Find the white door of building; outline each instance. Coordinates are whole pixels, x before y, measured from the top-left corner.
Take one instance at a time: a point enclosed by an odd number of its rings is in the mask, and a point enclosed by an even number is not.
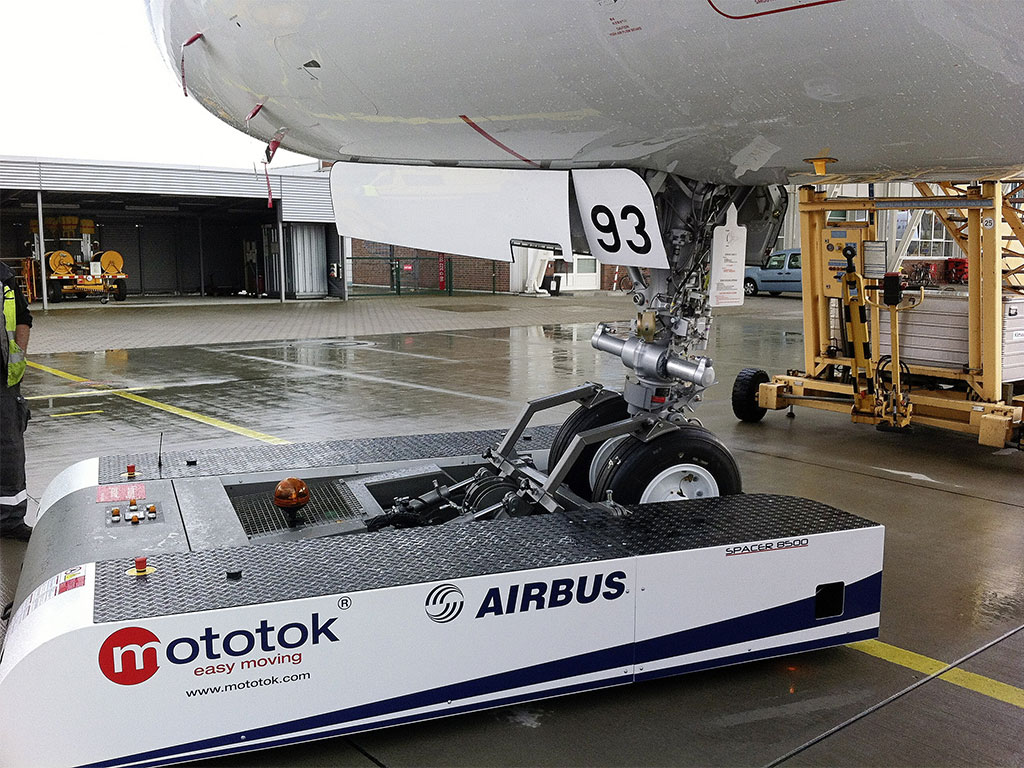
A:
[[[600,286],[600,267],[597,259],[589,255],[574,254],[572,261],[556,261],[556,271],[561,267],[562,281],[562,290],[597,290]]]

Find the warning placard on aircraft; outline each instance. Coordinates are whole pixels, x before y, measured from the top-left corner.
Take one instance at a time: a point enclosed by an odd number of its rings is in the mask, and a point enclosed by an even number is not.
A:
[[[747,228],[737,223],[737,210],[735,205],[730,205],[726,213],[726,223],[715,228],[712,244],[712,258],[709,291],[709,302],[711,307],[734,306],[742,306],[744,299],[743,284],[745,264]]]

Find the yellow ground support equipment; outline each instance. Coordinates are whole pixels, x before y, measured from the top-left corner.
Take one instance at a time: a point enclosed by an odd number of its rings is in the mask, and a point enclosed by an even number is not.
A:
[[[79,244],[81,255],[74,255],[68,250],[60,249],[48,252],[44,256],[48,263],[47,286],[47,295],[50,301],[58,302],[67,297],[83,298],[92,295],[99,295],[104,303],[111,297],[121,302],[127,298],[127,275],[123,272],[124,260],[122,255],[115,250],[99,251],[95,241],[96,227],[94,221],[73,216],[63,216],[44,219],[48,239]],[[33,221],[32,230],[36,234],[37,228]]]
[[[849,414],[854,422],[872,424],[882,430],[904,430],[916,424],[940,427],[977,435],[980,444],[998,447],[1020,443],[1024,402],[1024,228],[1019,210],[1024,184],[1008,182],[1006,200],[1000,181],[969,186],[917,184],[921,198],[831,198],[811,185],[799,188],[803,266],[804,369],[772,377],[757,368],[744,369],[737,378],[732,393],[733,412],[743,421],[759,421],[767,411],[803,406]],[[908,211],[933,209],[966,255],[966,284],[913,286],[915,296],[906,297],[907,275],[899,273],[885,241],[876,241],[873,222],[829,223],[829,211]]]
[[[64,276],[74,274],[76,264],[73,256],[68,251],[62,250],[48,252],[46,255],[51,275],[58,276]]]

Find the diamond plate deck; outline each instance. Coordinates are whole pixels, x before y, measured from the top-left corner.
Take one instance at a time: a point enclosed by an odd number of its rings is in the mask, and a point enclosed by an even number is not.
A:
[[[587,527],[594,536],[603,533],[621,544],[633,555],[645,555],[741,543],[807,536],[874,526],[878,524],[807,498],[762,494],[742,494],[701,500],[665,502],[627,507],[628,513],[621,517],[609,517],[601,513],[590,516],[572,513],[566,516]]]
[[[136,464],[136,475],[132,481],[241,474],[302,468],[324,467],[474,455],[496,445],[505,434],[505,430],[474,431],[341,440],[283,445],[250,445],[228,448],[169,452],[162,454],[162,465],[158,471],[158,454],[154,452],[103,456],[99,460],[98,483],[103,484],[125,482],[124,472],[127,464]],[[559,425],[541,425],[528,429],[516,447],[522,451],[544,449],[549,447]]]
[[[785,496],[739,495],[686,502],[671,502],[633,507],[623,516],[613,518],[599,508],[571,515],[546,515],[502,521],[459,524],[256,545],[238,548],[151,556],[149,562],[157,572],[144,580],[125,577],[126,562],[115,560],[96,564],[95,622],[121,621],[412,584],[624,557],[872,527],[877,524],[817,502]],[[227,570],[242,570],[242,580],[228,581]]]

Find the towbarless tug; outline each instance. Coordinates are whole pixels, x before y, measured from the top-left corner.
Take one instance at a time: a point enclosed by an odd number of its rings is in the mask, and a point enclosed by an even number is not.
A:
[[[581,401],[576,417],[621,399],[617,393],[591,384],[532,402],[511,430],[105,457],[72,465],[47,488],[26,557],[0,667],[0,763],[15,766],[151,766],[276,746],[841,644],[878,636],[884,528],[858,517],[806,499],[750,494],[702,496],[707,480],[699,476],[655,504],[612,492],[596,502],[582,496],[563,480],[585,447],[624,426],[599,427],[574,435],[562,457],[552,458],[566,428],[527,426],[535,412],[550,405]],[[307,502],[300,508],[277,505],[289,494]],[[284,473],[299,475],[302,481],[278,484]]]

